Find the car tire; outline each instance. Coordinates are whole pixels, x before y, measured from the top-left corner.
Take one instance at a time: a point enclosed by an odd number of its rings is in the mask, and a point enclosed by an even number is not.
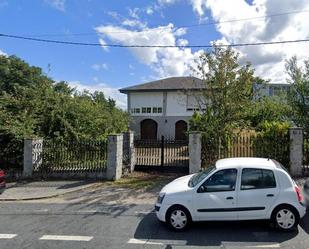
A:
[[[299,223],[300,218],[299,217],[298,211],[293,207],[288,205],[281,205],[274,209],[272,213],[271,221],[274,226],[277,230],[290,232],[288,231],[294,231],[297,227]]]
[[[191,223],[192,221],[191,216],[188,210],[184,207],[180,205],[174,205],[176,206],[172,206],[168,211],[166,217],[166,222],[169,228],[174,231],[183,231],[187,229]]]

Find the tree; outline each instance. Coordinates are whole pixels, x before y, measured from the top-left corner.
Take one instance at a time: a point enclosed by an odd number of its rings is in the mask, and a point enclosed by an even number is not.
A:
[[[250,128],[257,130],[263,129],[265,122],[270,123],[268,122],[273,122],[278,123],[276,122],[286,123],[286,122],[290,123],[291,107],[288,103],[287,98],[287,94],[280,96],[265,97],[254,99],[250,105],[244,111],[244,118],[248,123]]]
[[[77,91],[66,83],[62,81],[57,83],[45,75],[40,68],[31,66],[15,56],[0,56],[0,135],[20,139],[34,136],[48,138],[57,138],[61,140],[75,139],[105,139],[108,134],[113,133],[117,133],[127,130],[128,114],[116,107],[114,99],[106,99],[103,92],[97,92],[93,93]]]
[[[309,137],[309,59],[304,61],[304,67],[299,66],[297,62],[297,57],[294,56],[290,59],[286,61],[286,71],[289,77],[288,81],[291,85],[288,99],[293,111],[292,115],[292,119],[295,124],[300,127],[304,127],[305,135]]]
[[[197,129],[212,137],[221,137],[237,128],[243,127],[247,125],[243,117],[245,109],[251,104],[253,97],[253,84],[258,81],[262,81],[254,76],[254,71],[249,63],[242,66],[238,63],[239,55],[233,49],[214,46],[212,50],[201,55],[197,63],[197,69],[193,72],[204,80],[204,88],[199,95],[199,102],[203,113],[193,115],[190,124],[191,129]],[[200,120],[206,120],[209,122],[200,122]]]

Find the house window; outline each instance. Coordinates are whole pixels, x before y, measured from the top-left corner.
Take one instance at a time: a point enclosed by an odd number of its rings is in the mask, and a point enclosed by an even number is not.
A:
[[[205,110],[206,108],[206,102],[208,102],[210,101],[206,101],[203,95],[202,94],[194,93],[196,94],[187,95],[187,111],[194,111]]]
[[[146,113],[146,107],[142,107],[142,113]]]
[[[162,107],[158,107],[158,113],[162,113]]]
[[[153,113],[158,113],[158,108],[157,107],[153,107]]]
[[[135,113],[140,113],[140,108],[135,108]]]
[[[147,107],[147,113],[151,113],[151,107]]]

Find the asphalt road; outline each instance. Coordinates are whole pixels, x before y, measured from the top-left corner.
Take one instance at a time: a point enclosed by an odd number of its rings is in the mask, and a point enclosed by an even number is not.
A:
[[[185,232],[177,233],[170,231],[163,225],[157,221],[151,205],[138,205],[134,204],[122,205],[108,205],[100,203],[89,204],[77,203],[34,203],[0,202],[0,249],[36,248],[40,249],[49,248],[65,249],[94,248],[167,248],[253,248],[283,248],[296,249],[309,248],[309,215],[305,217],[301,225],[295,233],[286,233],[276,232],[270,229],[267,223],[263,222],[208,222],[195,224],[191,229]]]

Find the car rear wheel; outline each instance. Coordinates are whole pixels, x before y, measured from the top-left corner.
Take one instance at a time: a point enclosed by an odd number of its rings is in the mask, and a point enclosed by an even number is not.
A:
[[[170,209],[167,214],[167,218],[166,220],[170,228],[175,231],[182,231],[186,229],[189,225],[191,222],[191,217],[189,213],[184,207],[180,206],[175,206]]]
[[[274,210],[272,217],[272,221],[275,225],[277,229],[284,231],[289,231],[294,230],[297,226],[299,222],[299,216],[296,210],[293,208],[292,207],[283,205],[284,206],[280,206]]]

